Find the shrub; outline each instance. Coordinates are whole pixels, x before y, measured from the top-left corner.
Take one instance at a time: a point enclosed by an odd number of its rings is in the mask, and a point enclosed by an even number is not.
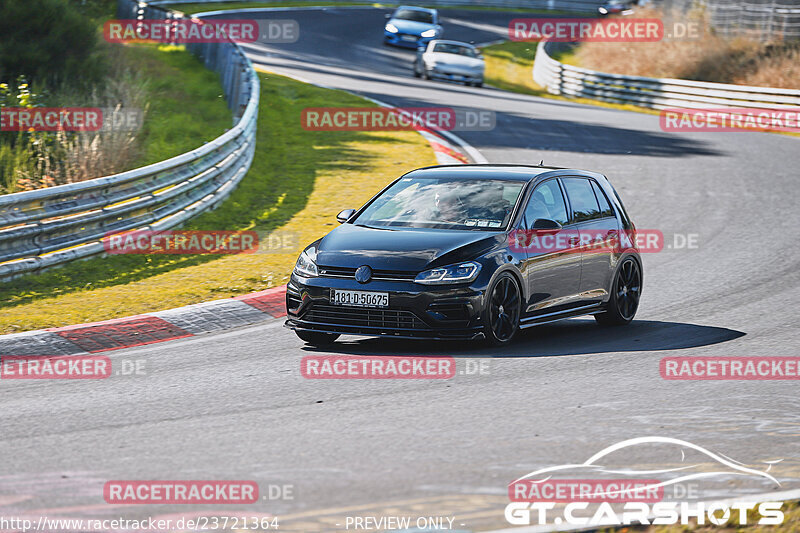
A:
[[[96,64],[96,57],[93,53],[97,42],[97,27],[94,22],[65,0],[1,0],[0,9],[0,81],[9,81],[22,74],[29,76],[32,81],[47,83],[55,81],[84,82],[99,75],[99,68]]]

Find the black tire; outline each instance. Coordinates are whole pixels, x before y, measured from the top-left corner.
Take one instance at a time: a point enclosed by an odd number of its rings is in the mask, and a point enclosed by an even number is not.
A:
[[[483,81],[479,81],[481,82],[477,82],[473,85],[476,87],[482,87],[483,85]]]
[[[421,77],[421,74],[418,72],[417,67],[417,63],[415,62],[413,67],[413,71],[414,77],[419,78]]]
[[[641,295],[642,283],[641,267],[635,259],[628,256],[620,265],[616,273],[610,297],[605,312],[594,315],[598,324],[605,326],[617,326],[629,324],[633,319],[637,311]]]
[[[518,331],[521,312],[521,292],[515,277],[507,272],[500,274],[487,292],[487,300],[484,310],[484,334],[488,342],[493,345],[498,346],[509,344],[513,339]]]
[[[307,343],[316,346],[320,346],[332,344],[341,335],[337,334],[299,330],[295,330],[296,335],[302,340]]]
[[[430,80],[431,78],[428,73],[424,66],[423,67],[422,74],[422,78],[425,80]]]

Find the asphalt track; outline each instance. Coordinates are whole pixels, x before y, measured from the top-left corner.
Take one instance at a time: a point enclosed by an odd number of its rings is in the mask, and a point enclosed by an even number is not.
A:
[[[294,485],[293,499],[266,501],[242,509],[282,516],[282,531],[335,531],[348,515],[456,515],[455,527],[470,531],[502,526],[507,483],[535,469],[563,463],[579,463],[606,446],[628,438],[655,435],[684,439],[745,463],[784,459],[771,470],[785,490],[800,488],[800,398],[797,381],[663,381],[658,362],[663,356],[797,356],[800,290],[797,183],[800,149],[797,137],[757,133],[663,133],[659,128],[658,117],[412,78],[410,67],[411,52],[381,46],[382,9],[326,9],[260,13],[262,18],[294,18],[300,23],[301,40],[287,45],[253,44],[246,49],[257,66],[400,105],[445,105],[496,111],[495,129],[458,133],[493,163],[544,163],[605,172],[616,186],[638,227],[662,229],[670,244],[672,234],[697,234],[696,249],[669,249],[644,256],[645,284],[637,320],[628,328],[603,330],[591,320],[578,319],[528,330],[513,346],[501,352],[470,345],[348,339],[336,345],[335,353],[362,354],[455,355],[460,373],[450,380],[376,381],[306,380],[300,376],[300,358],[311,353],[281,322],[109,353],[113,361],[145,360],[147,374],[81,382],[45,381],[5,382],[0,391],[0,442],[4,459],[0,467],[0,504],[3,510],[66,516],[163,516],[180,510],[175,506],[110,506],[103,502],[102,487],[107,479],[253,479],[266,491],[267,484]],[[479,11],[443,10],[446,37],[483,42],[500,38],[513,14]],[[705,486],[714,497],[780,489],[771,484],[751,485],[727,479]],[[642,450],[632,462],[662,466],[676,459]],[[460,374],[475,358],[489,358],[488,374]]]

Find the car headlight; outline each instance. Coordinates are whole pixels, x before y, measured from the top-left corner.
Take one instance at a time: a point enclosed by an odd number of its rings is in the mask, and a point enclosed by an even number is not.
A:
[[[426,30],[421,33],[421,37],[426,37],[424,38],[430,37],[434,37],[436,34],[436,30],[432,28],[433,29]]]
[[[467,262],[459,264],[438,268],[425,271],[416,276],[415,281],[417,283],[429,285],[471,282],[476,278],[481,268],[481,264],[474,262]]]
[[[385,30],[391,33],[396,33],[399,31],[397,27],[394,25],[390,23],[387,23],[385,27]]]
[[[318,277],[318,270],[313,257],[310,255],[308,250],[304,250],[300,255],[296,263],[294,270],[295,274],[305,277]]]
[[[608,10],[604,7],[599,7],[598,11],[602,14],[607,14],[608,12]]]

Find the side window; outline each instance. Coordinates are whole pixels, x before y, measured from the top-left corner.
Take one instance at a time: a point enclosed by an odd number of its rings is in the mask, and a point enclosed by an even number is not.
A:
[[[614,217],[614,212],[609,203],[607,198],[604,193],[600,187],[596,182],[592,181],[591,183],[597,200],[598,200],[600,211],[600,217]]]
[[[568,223],[568,219],[565,201],[557,180],[552,179],[537,186],[530,198],[525,211],[526,224],[531,227],[536,219],[548,219],[553,220],[563,225]]]
[[[572,207],[574,222],[581,222],[600,218],[600,209],[591,185],[590,181],[584,178],[563,178],[563,182]]]

